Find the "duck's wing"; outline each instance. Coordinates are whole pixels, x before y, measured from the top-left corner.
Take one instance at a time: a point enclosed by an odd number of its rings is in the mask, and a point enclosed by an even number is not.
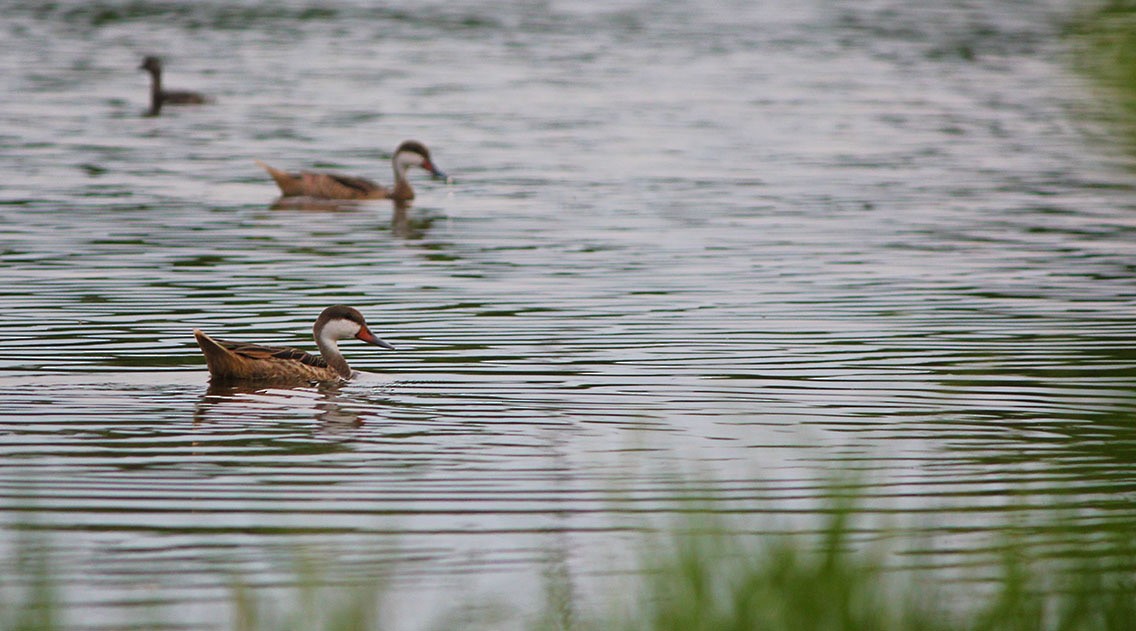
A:
[[[334,173],[306,171],[291,173],[277,169],[257,159],[256,163],[266,170],[275,181],[284,197],[307,197],[327,199],[355,200],[362,199],[385,199],[391,196],[387,188],[367,179]]]
[[[325,361],[322,357],[310,354],[298,349],[283,347],[269,347],[246,343],[214,339],[195,328],[194,333],[197,342],[205,356],[209,371],[215,379],[242,379],[287,376],[299,376],[317,378],[326,378],[329,370]]]
[[[305,171],[300,173],[302,195],[313,197],[335,199],[382,199],[390,196],[387,188],[367,179],[339,174]]]
[[[288,347],[278,347],[264,346],[250,343],[211,339],[229,352],[243,358],[255,361],[277,360],[296,361],[314,367],[327,367],[326,361],[320,356],[311,354],[299,349]]]

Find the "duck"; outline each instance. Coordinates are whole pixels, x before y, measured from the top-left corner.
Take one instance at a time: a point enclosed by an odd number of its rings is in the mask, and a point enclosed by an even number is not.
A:
[[[321,355],[313,355],[295,348],[268,346],[215,339],[196,328],[192,331],[205,357],[212,382],[267,381],[347,381],[360,374],[350,367],[338,348],[338,340],[352,337],[367,343],[391,350],[395,347],[376,336],[369,329],[362,314],[355,308],[344,305],[334,305],[323,310],[314,324],[313,335]]]
[[[146,56],[138,69],[149,71],[151,78],[151,103],[147,116],[158,116],[163,105],[185,105],[204,104],[209,102],[208,98],[197,92],[177,90],[163,90],[162,85],[162,62],[158,56]]]
[[[334,173],[304,171],[293,173],[283,171],[257,160],[257,164],[264,168],[275,181],[284,197],[304,197],[324,199],[355,200],[389,199],[397,201],[410,201],[416,196],[409,181],[408,172],[411,167],[420,167],[437,177],[446,178],[446,174],[434,165],[427,147],[421,142],[414,140],[406,140],[397,147],[392,158],[394,177],[393,187],[387,187],[366,179]]]

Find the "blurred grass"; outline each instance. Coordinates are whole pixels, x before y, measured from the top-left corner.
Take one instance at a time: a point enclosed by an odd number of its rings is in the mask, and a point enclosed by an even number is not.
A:
[[[49,549],[42,537],[27,529],[19,529],[10,560],[6,558],[3,566],[24,579],[19,584],[13,585],[6,579],[0,579],[0,629],[15,631],[29,631],[52,630],[62,628],[60,619],[61,609],[57,596],[56,581],[53,576],[49,556]]]
[[[546,572],[543,605],[534,617],[500,615],[506,608],[462,606],[466,594],[454,594],[454,610],[435,612],[438,628],[527,628],[537,631],[1089,631],[1129,631],[1136,622],[1136,545],[1127,531],[1077,528],[1066,515],[1056,515],[1041,530],[1010,527],[990,532],[987,550],[1001,551],[991,564],[950,565],[950,559],[904,557],[906,565],[895,567],[896,550],[886,542],[912,538],[905,532],[886,533],[865,525],[871,514],[857,507],[856,498],[834,492],[819,501],[826,519],[818,531],[798,534],[765,534],[746,529],[745,519],[692,509],[662,533],[645,536],[638,574],[609,579],[622,581],[620,588],[607,590],[608,603],[580,603],[566,572]],[[292,588],[263,591],[253,587],[246,577],[229,575],[231,628],[238,631],[360,631],[384,628],[381,605],[386,595],[380,580],[329,580],[311,568],[335,566],[323,558],[295,566]],[[69,612],[59,599],[44,539],[21,536],[14,558],[5,560],[22,582],[12,589],[10,577],[0,578],[0,629],[26,631],[65,630]],[[1062,545],[1050,545],[1036,533],[1050,532]],[[145,629],[154,613],[130,626]],[[930,542],[917,535],[922,549]],[[953,568],[948,579],[942,567]]]
[[[1105,557],[1115,559],[1123,570],[1107,569],[1096,555],[1059,560],[1031,558],[1025,541],[1006,541],[996,579],[959,603],[950,590],[983,584],[979,577],[966,577],[948,586],[938,570],[886,569],[883,550],[858,550],[851,525],[857,518],[856,510],[844,508],[834,511],[818,545],[793,535],[758,539],[713,528],[700,534],[680,536],[646,578],[630,614],[616,624],[608,614],[588,623],[587,629],[621,629],[625,631],[735,631],[759,629],[763,631],[945,631],[1130,630],[1136,622],[1136,556],[1127,537],[1116,536],[1106,543]]]
[[[1130,141],[1136,146],[1136,0],[1111,0],[1083,13],[1071,23],[1069,30],[1075,45],[1077,66],[1103,87],[1109,96],[1119,107]]]
[[[634,607],[615,625],[611,613],[591,621],[587,628],[666,631],[735,631],[748,630],[779,631],[945,629],[932,605],[913,591],[890,588],[879,553],[857,552],[850,541],[852,512],[843,508],[834,512],[819,542],[811,542],[802,537],[739,535],[719,523],[692,524],[672,539],[660,558],[644,560],[647,569]]]

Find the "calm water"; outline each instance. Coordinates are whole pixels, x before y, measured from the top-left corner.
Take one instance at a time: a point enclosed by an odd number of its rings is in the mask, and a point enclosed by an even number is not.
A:
[[[427,629],[457,602],[489,603],[524,613],[540,602],[542,577],[553,571],[587,601],[602,575],[634,568],[635,530],[672,518],[685,493],[676,476],[714,481],[714,507],[743,513],[748,528],[814,528],[817,490],[837,471],[862,471],[872,512],[937,533],[961,564],[991,546],[1011,519],[1042,522],[1055,506],[1091,529],[1136,529],[1136,206],[1130,161],[1113,144],[1090,89],[1071,72],[1060,29],[1074,8],[1065,2],[820,1],[784,2],[417,2],[394,10],[358,0],[319,2],[55,2],[38,7],[2,0],[0,13],[0,381],[0,543],[9,551],[30,525],[43,535],[79,629],[151,624],[153,617],[198,629],[227,625],[231,571],[257,586],[288,585],[304,557],[318,575],[388,580],[392,629]],[[338,387],[253,390],[211,389],[191,328],[229,338],[313,347],[309,328],[322,307],[352,303],[399,353],[344,342],[353,366],[385,376]],[[321,166],[389,182],[389,152],[406,137],[427,142],[452,184],[415,174],[418,201],[403,214],[381,201],[335,211],[272,210],[277,190],[253,159],[291,168]],[[207,91],[217,102],[145,119],[147,77],[135,68],[147,52],[165,56],[167,86]],[[9,554],[1,572],[17,583],[24,571]]]

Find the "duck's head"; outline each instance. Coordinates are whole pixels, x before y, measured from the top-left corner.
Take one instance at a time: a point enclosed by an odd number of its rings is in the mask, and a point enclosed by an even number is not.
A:
[[[343,305],[336,305],[325,309],[318,318],[313,329],[314,336],[318,342],[329,342],[333,344],[338,340],[352,337],[373,345],[379,346],[394,351],[395,347],[376,336],[369,330],[364,318],[359,311],[351,307]]]
[[[413,140],[407,140],[400,144],[393,155],[393,161],[396,172],[405,174],[410,167],[415,166],[420,167],[437,177],[446,178],[446,174],[436,167],[432,162],[429,151],[423,143]]]
[[[156,56],[145,56],[142,63],[138,68],[153,73],[157,73],[161,71],[161,60]]]

